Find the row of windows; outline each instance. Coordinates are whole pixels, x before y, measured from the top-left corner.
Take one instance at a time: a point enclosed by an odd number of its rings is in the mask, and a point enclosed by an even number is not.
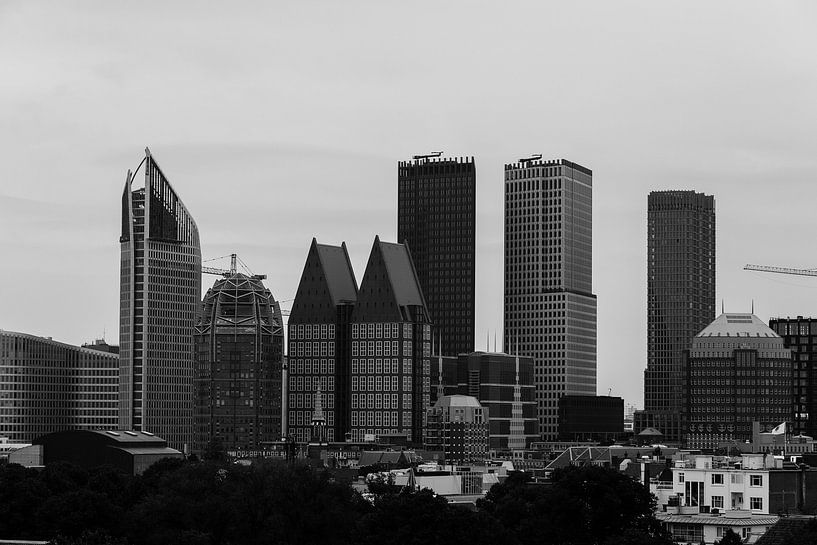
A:
[[[331,324],[293,324],[289,326],[289,334],[291,339],[303,340],[304,339],[329,339],[331,340],[335,338],[335,325],[330,323]]]
[[[387,426],[396,427],[400,426],[399,411],[391,411],[387,412],[379,411],[369,411],[363,412],[353,411],[351,417],[351,424],[353,427],[362,426]],[[402,427],[411,427],[411,412],[407,411],[402,411]]]

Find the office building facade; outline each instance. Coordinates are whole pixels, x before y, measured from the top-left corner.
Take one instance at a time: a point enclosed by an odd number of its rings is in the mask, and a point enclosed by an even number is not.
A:
[[[311,423],[317,394],[320,390],[321,411],[325,419],[326,440],[333,442],[345,440],[350,432],[351,408],[351,334],[350,327],[352,312],[357,301],[358,288],[345,243],[338,246],[320,244],[313,238],[288,320],[288,340],[289,346],[286,369],[287,388],[285,394],[287,399],[284,428],[284,434],[301,443],[309,442],[312,431]]]
[[[685,412],[687,425],[686,447],[712,449],[724,445],[745,443],[753,440],[752,422],[759,422],[762,429],[769,430],[782,423],[792,421],[792,351],[785,347],[782,338],[753,314],[722,314],[693,339],[691,348],[686,354]]]
[[[799,316],[795,318],[771,318],[768,326],[779,335],[783,340],[785,347],[790,349],[792,353],[793,393],[792,405],[793,409],[790,432],[795,435],[806,435],[812,437],[817,437],[817,319]]]
[[[635,433],[649,426],[659,429],[667,442],[679,442],[684,432],[683,390],[685,377],[684,362],[684,351],[689,349],[693,338],[712,321],[715,313],[715,204],[713,196],[691,191],[673,191],[654,191],[648,195],[647,236],[647,365],[644,375],[644,411],[637,415]]]
[[[322,412],[326,421],[326,436],[328,441],[344,441],[350,432],[351,368],[351,318],[357,299],[357,283],[345,242],[339,246],[320,244],[313,237],[289,317],[289,351],[287,361],[287,408],[285,434],[302,443],[308,442],[312,433],[312,415],[315,409],[315,398],[320,389]]]
[[[413,160],[398,163],[398,242],[408,244],[433,324],[441,342],[441,354],[453,356],[473,352],[475,331],[476,178],[474,158],[453,159],[418,156]]]
[[[182,450],[191,446],[193,435],[193,409],[194,329],[201,299],[201,256],[198,230],[195,222],[147,148],[145,157],[134,173],[128,172],[122,199],[122,209],[120,297],[120,342],[119,429],[148,431],[164,437],[170,447]],[[144,187],[133,189],[136,173],[144,166]]]
[[[263,276],[249,276],[232,271],[209,289],[202,302],[202,311],[196,325],[195,336],[195,370],[194,379],[195,413],[194,451],[203,452],[211,445],[218,445],[226,451],[240,456],[241,452],[256,452],[263,449],[264,443],[281,440],[282,396],[282,371],[284,340],[283,321],[279,304],[262,282]]]
[[[504,326],[504,346],[515,346],[519,355],[533,358],[539,432],[544,440],[556,440],[558,433],[558,399],[564,395],[596,395],[596,297],[592,292],[592,170],[563,159],[546,161],[536,158],[505,165]]]
[[[624,432],[624,401],[621,397],[603,396],[565,396],[559,399],[559,438],[563,441],[591,441],[610,442],[619,439]]]
[[[427,424],[424,441],[424,448],[434,451],[443,451],[446,462],[459,464],[477,462],[483,463],[488,458],[489,432],[489,410],[483,407],[475,397],[462,395],[451,395],[439,398],[432,407],[428,409],[426,418]]]
[[[28,443],[45,434],[69,429],[116,429],[118,420],[119,355],[75,346],[27,334],[0,330],[0,434],[11,441]]]
[[[418,444],[423,440],[425,415],[430,405],[431,374],[431,326],[426,305],[407,245],[382,242],[376,237],[361,284],[351,322],[351,437],[354,442],[381,435],[406,435],[407,441]]]
[[[534,363],[532,359],[503,353],[474,352],[470,354],[459,354],[457,365],[457,394],[476,398],[486,411],[489,428],[489,446],[492,451],[503,452],[528,449],[531,443],[539,438],[534,378]]]

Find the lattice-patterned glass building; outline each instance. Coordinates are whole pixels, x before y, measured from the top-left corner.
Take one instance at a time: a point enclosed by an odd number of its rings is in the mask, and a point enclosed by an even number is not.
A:
[[[202,312],[196,326],[195,342],[196,352],[194,381],[195,403],[195,424],[194,451],[203,452],[211,442],[218,444],[228,452],[254,454],[264,449],[264,443],[281,440],[282,385],[281,381],[284,341],[282,316],[279,304],[262,282],[263,276],[257,275],[249,276],[232,270],[209,289],[202,302]]]

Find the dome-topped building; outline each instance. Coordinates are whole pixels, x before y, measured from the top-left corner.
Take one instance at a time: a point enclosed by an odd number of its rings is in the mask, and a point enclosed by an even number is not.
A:
[[[200,453],[211,443],[220,445],[227,451],[260,451],[263,442],[280,440],[281,434],[281,375],[283,355],[283,322],[280,307],[262,281],[264,276],[250,276],[233,271],[214,283],[203,299],[200,316],[197,321],[195,340],[196,352],[195,385],[195,432],[194,449]]]
[[[752,422],[759,422],[762,429],[769,429],[792,419],[792,362],[791,351],[785,347],[783,339],[756,316],[748,313],[743,314],[723,313],[692,339],[692,345],[688,353],[686,369],[687,375],[686,402],[687,421],[686,446],[694,448],[715,448],[752,439]]]

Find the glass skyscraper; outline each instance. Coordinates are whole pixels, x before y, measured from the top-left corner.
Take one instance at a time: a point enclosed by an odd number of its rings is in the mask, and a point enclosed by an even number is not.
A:
[[[645,392],[644,411],[636,414],[635,434],[648,427],[657,428],[668,442],[682,441],[684,432],[684,398],[685,376],[684,351],[689,350],[694,337],[712,322],[715,311],[715,197],[689,190],[652,191],[648,196],[647,231],[647,366],[644,376]]]
[[[504,341],[506,347],[513,347],[518,355],[533,358],[539,432],[544,440],[556,440],[558,433],[558,399],[565,395],[596,395],[596,297],[592,292],[592,170],[563,159],[543,161],[538,157],[505,165],[505,214]]]
[[[167,440],[169,447],[180,449],[191,446],[193,434],[193,333],[201,295],[201,257],[198,231],[195,222],[149,152],[146,148],[146,156],[134,173],[128,172],[122,199],[120,311],[120,346],[119,425],[120,429],[149,431]],[[144,166],[144,187],[133,189],[136,172]]]

